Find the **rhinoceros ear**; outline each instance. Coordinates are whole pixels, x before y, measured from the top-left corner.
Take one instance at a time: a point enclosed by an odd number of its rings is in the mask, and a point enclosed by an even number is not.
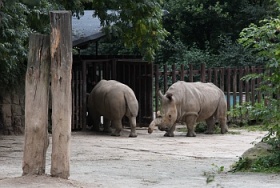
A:
[[[166,94],[166,97],[171,101],[172,100],[172,96],[174,96],[170,93]]]

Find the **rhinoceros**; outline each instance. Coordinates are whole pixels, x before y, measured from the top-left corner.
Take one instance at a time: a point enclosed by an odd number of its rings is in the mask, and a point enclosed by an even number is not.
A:
[[[110,123],[115,130],[111,135],[114,136],[119,136],[122,129],[122,119],[125,115],[128,117],[131,129],[129,137],[137,137],[136,130],[136,119],[138,112],[138,102],[132,89],[126,85],[114,80],[101,80],[92,90],[88,97],[88,101],[87,105],[88,109],[88,115],[90,119],[93,124],[93,130],[99,131],[100,120],[100,116],[104,116],[104,129],[103,131],[107,132],[111,132]]]
[[[206,121],[207,127],[207,131],[204,133],[213,134],[216,121],[219,121],[222,135],[228,131],[228,127],[226,123],[227,119],[227,105],[223,91],[216,86],[212,83],[192,82],[178,81],[170,86],[164,96],[159,90],[159,94],[161,98],[162,112],[163,112],[162,117],[158,118],[151,122],[151,123],[147,132],[152,133],[155,126],[158,126],[159,130],[166,131],[165,136],[173,137],[176,126],[176,122],[182,122],[186,123],[188,131],[186,136],[191,137],[196,137],[195,128],[196,122],[202,121]]]

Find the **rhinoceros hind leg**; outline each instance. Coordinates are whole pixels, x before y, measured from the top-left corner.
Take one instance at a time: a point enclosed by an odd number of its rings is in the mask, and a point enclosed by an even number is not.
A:
[[[226,134],[224,133],[228,132],[228,127],[226,123],[226,118],[221,118],[219,119],[221,130],[221,134]]]
[[[112,127],[116,129],[115,130],[111,135],[112,136],[120,136],[120,133],[122,129],[122,124],[121,120],[116,120],[112,121]]]
[[[108,133],[112,133],[111,125],[111,121],[109,119],[105,118],[103,118],[104,123],[103,124],[103,132]]]
[[[129,121],[131,129],[131,131],[129,137],[137,137],[136,130],[136,117],[129,117]]]
[[[186,123],[188,131],[186,136],[189,137],[196,137],[195,128],[197,116],[187,116],[186,119]]]
[[[215,125],[215,120],[213,116],[212,116],[206,120],[207,128],[207,130],[203,133],[208,134],[213,134],[214,133]]]

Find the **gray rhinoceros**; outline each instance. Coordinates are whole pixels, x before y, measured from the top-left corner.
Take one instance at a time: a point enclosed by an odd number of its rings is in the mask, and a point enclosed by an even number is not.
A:
[[[99,131],[100,120],[100,116],[104,116],[104,129],[103,131],[107,132],[111,132],[110,123],[111,121],[112,127],[116,129],[112,134],[112,136],[119,136],[122,129],[122,119],[125,115],[128,117],[131,129],[129,137],[137,137],[136,130],[136,119],[138,112],[138,102],[132,89],[126,85],[121,83],[114,80],[101,80],[92,90],[88,97],[88,101],[87,108],[88,106],[89,117],[92,122],[93,126],[93,130]]]
[[[196,137],[195,128],[196,122],[202,121],[206,121],[207,127],[207,131],[204,133],[212,134],[215,126],[215,122],[218,120],[220,124],[222,135],[228,131],[228,127],[226,123],[227,119],[227,105],[223,91],[213,84],[211,83],[194,82],[190,82],[178,81],[169,87],[164,96],[159,90],[159,94],[162,100],[162,117],[158,118],[151,122],[151,123],[147,132],[152,133],[155,126],[158,126],[159,130],[166,131],[165,136],[173,137],[175,128],[178,121],[185,122],[187,127],[188,131],[186,136],[191,137]]]

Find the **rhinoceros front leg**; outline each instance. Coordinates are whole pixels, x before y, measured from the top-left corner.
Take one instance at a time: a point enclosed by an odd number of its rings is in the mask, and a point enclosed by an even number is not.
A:
[[[174,137],[174,132],[176,127],[176,123],[163,135],[166,137]]]
[[[136,117],[130,117],[129,120],[130,125],[131,129],[131,131],[129,137],[137,137],[136,130]]]
[[[188,131],[186,135],[188,137],[196,137],[195,128],[197,117],[196,115],[189,115],[191,116],[187,116],[186,119],[186,123]]]

